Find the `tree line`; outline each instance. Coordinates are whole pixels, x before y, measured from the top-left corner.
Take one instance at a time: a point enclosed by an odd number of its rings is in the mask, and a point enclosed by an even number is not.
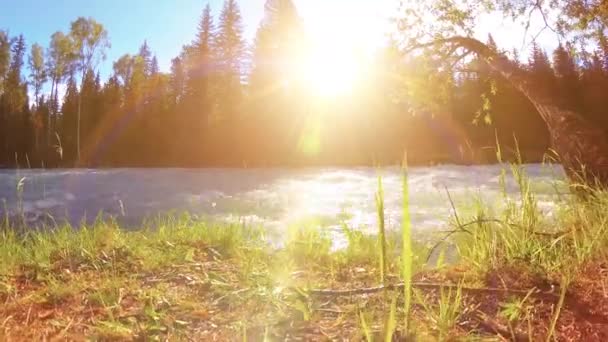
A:
[[[46,47],[34,43],[28,48],[24,36],[11,37],[6,31],[0,31],[0,165],[8,167],[205,166],[253,166],[398,163],[406,149],[413,162],[453,162],[474,163],[495,161],[496,138],[504,146],[515,149],[515,140],[527,161],[539,161],[550,145],[545,125],[531,103],[497,74],[475,57],[461,61],[458,68],[446,75],[432,71],[437,66],[424,55],[405,59],[396,43],[389,43],[375,54],[368,79],[347,95],[320,101],[304,83],[289,71],[297,67],[307,35],[296,8],[290,0],[268,0],[265,5],[265,16],[251,45],[243,38],[243,21],[237,0],[226,0],[218,17],[214,17],[209,6],[204,7],[196,35],[172,61],[170,72],[162,72],[151,47],[145,42],[131,54],[125,54],[113,63],[113,73],[103,81],[97,69],[110,45],[109,36],[103,25],[91,18],[79,18],[71,23],[69,32],[55,32]],[[528,61],[519,63],[533,73],[535,82],[553,87],[565,104],[580,111],[591,121],[608,130],[608,118],[603,112],[608,106],[608,44],[574,54],[572,46],[561,45],[550,55],[533,43]],[[418,108],[412,99],[414,87],[435,87],[444,99],[441,106]],[[516,52],[500,51],[520,61]],[[487,44],[499,51],[490,36]],[[58,89],[66,89],[61,99]]]

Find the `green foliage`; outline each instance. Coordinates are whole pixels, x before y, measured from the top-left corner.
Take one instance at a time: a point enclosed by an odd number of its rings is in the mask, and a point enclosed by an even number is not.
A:
[[[39,95],[45,82],[47,78],[45,66],[44,53],[43,48],[37,44],[33,44],[31,47],[31,52],[28,60],[28,64],[31,72],[30,75],[31,83],[33,86],[35,94],[35,102],[37,105],[38,101]]]

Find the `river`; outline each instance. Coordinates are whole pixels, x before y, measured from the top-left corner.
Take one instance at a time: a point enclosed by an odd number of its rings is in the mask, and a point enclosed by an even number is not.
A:
[[[5,202],[4,209],[13,218],[22,208],[28,222],[33,225],[53,219],[58,222],[77,224],[83,220],[92,221],[100,212],[115,217],[124,227],[137,227],[143,220],[168,213],[190,212],[202,218],[256,224],[282,229],[289,226],[317,225],[336,229],[343,221],[353,228],[375,231],[377,219],[374,196],[377,190],[378,176],[382,176],[384,188],[387,225],[390,229],[399,229],[402,211],[402,171],[397,167],[381,169],[369,168],[250,169],[118,169],[94,170],[0,170],[0,201]],[[509,167],[504,165],[472,166],[445,165],[433,167],[416,167],[409,170],[408,179],[412,225],[415,231],[442,229],[448,223],[453,211],[447,195],[448,190],[458,209],[464,212],[479,198],[489,205],[501,202],[500,174],[503,168],[510,174]],[[556,199],[556,190],[564,191],[563,172],[560,167],[533,164],[524,166],[542,209],[549,216]],[[512,177],[508,177],[506,190],[513,198],[517,198],[518,189]]]

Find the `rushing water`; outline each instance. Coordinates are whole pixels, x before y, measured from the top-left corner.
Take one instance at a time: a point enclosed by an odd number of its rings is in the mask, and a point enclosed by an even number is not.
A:
[[[380,174],[383,179],[388,226],[394,228],[399,226],[402,210],[402,172],[396,167],[379,170],[370,168],[252,169],[120,169],[98,170],[0,170],[0,201],[6,201],[5,209],[14,217],[22,207],[27,220],[32,224],[46,220],[51,216],[57,221],[67,220],[73,224],[94,219],[100,212],[116,217],[125,226],[135,226],[144,219],[166,213],[187,211],[207,218],[258,223],[277,228],[309,224],[336,227],[345,220],[352,228],[376,229],[375,194]],[[501,193],[500,174],[504,166],[447,166],[411,168],[409,172],[410,208],[414,230],[427,230],[445,226],[453,212],[445,189],[448,189],[458,208],[464,210],[479,197],[487,203],[496,203]],[[531,180],[542,210],[550,214],[559,181],[563,176],[562,168],[527,164],[526,171]],[[508,178],[507,191],[516,196],[518,189],[513,180]],[[21,179],[24,186],[18,186]]]

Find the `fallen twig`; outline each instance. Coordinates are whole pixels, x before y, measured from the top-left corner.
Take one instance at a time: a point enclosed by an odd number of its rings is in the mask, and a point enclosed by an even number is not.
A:
[[[431,290],[436,289],[459,289],[466,292],[493,294],[514,294],[526,296],[530,293],[532,297],[551,300],[557,302],[560,296],[553,292],[543,292],[535,288],[531,290],[525,290],[501,288],[485,288],[463,287],[459,285],[453,284],[423,283],[412,283],[411,286],[415,288]],[[330,289],[314,289],[306,291],[307,294],[314,296],[345,296],[371,294],[389,290],[393,291],[402,290],[406,284],[403,283],[389,285],[365,288],[336,290]]]
[[[479,312],[477,317],[479,326],[485,330],[489,332],[497,334],[503,338],[508,341],[528,341],[530,337],[520,331],[512,330],[507,327],[502,325],[491,318],[486,314],[482,312]]]

